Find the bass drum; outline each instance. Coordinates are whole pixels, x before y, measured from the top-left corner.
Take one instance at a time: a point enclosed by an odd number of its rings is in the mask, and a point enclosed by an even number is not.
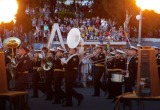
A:
[[[111,80],[112,82],[116,82],[120,83],[124,82],[124,75],[123,75],[120,73],[112,73]]]

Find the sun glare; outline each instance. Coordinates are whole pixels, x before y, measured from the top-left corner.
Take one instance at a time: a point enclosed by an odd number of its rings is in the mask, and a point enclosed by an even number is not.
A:
[[[17,12],[18,8],[18,5],[16,0],[0,0],[0,24],[2,22],[7,23],[8,22],[15,21],[15,16]]]
[[[160,6],[160,0],[136,0],[136,5],[142,9],[140,10],[147,10],[145,9],[150,10],[156,11],[155,12],[160,14],[160,9],[159,4]]]

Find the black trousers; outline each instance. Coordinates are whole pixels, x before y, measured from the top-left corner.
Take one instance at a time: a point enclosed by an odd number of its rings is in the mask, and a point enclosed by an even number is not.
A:
[[[36,68],[34,71],[33,69],[33,76],[32,80],[33,84],[33,96],[37,97],[38,95],[39,86],[40,78],[39,72],[38,72]]]
[[[120,82],[111,82],[110,95],[111,97],[115,99],[116,97],[122,94],[122,84],[124,83]]]
[[[46,78],[45,81],[45,87],[46,99],[52,99],[54,95],[54,93],[52,87],[52,78]]]
[[[102,76],[105,71],[105,68],[100,66],[96,66],[95,68],[94,79],[94,95],[100,95],[100,90],[101,88],[104,92],[106,90],[106,86],[105,88],[103,84],[100,80]]]
[[[55,102],[59,103],[61,100],[62,99],[66,98],[65,97],[65,94],[61,87],[63,78],[64,78],[64,72],[60,71],[55,71],[54,76],[54,83],[55,97]]]
[[[77,69],[72,69],[70,70],[66,70],[65,77],[65,85],[66,99],[66,104],[70,104],[68,105],[72,104],[72,97],[76,98],[78,101],[82,96],[82,94],[81,94],[76,91],[75,91],[73,87],[74,87],[75,83],[78,73]]]
[[[15,81],[15,85],[14,90],[17,91],[26,91],[28,82],[28,74],[24,73],[18,73]],[[14,108],[16,110],[24,110],[26,106],[25,101],[25,96],[23,96],[20,98],[17,97],[13,98],[13,102]],[[20,102],[20,107],[19,105]]]
[[[1,97],[0,100],[0,109],[2,110],[6,110],[6,99],[3,97]]]
[[[45,87],[46,99],[52,99],[54,97],[54,93],[52,87],[52,85],[53,77],[54,73],[52,69],[48,71],[45,71]]]

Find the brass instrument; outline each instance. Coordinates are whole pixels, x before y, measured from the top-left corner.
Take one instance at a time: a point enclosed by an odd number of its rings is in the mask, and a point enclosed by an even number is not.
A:
[[[44,64],[43,63],[42,67],[44,71],[48,71],[52,69],[53,65],[53,61],[52,63],[49,59],[48,52],[46,58],[42,53]]]
[[[67,44],[69,48],[77,48],[78,46],[78,52],[80,59],[80,63],[83,57],[84,51],[84,41],[81,37],[81,34],[79,29],[77,28],[72,28],[69,32],[67,36]]]
[[[11,48],[12,50],[12,60],[14,57],[14,48],[17,48],[21,43],[20,39],[16,37],[10,37],[8,38],[3,41],[3,45],[7,47],[7,48]]]
[[[21,43],[20,39],[16,37],[10,37],[8,38],[3,41],[3,45],[8,48],[11,48],[12,50],[11,56],[8,55],[7,58],[9,58],[11,62],[11,64],[10,62],[7,66],[7,68],[10,72],[13,79],[15,74],[15,69],[13,68],[15,68],[17,64],[16,65],[16,61],[14,57],[15,56],[14,53],[14,48],[17,48]]]
[[[43,66],[43,70],[46,71],[52,70],[50,69],[53,67],[53,63],[49,61],[47,61]]]
[[[88,55],[82,58],[85,58],[83,59],[90,58],[97,55],[96,53],[93,53]]]
[[[96,63],[102,61],[106,60],[105,61],[105,62],[109,60],[107,59],[114,58],[117,56],[108,56],[104,59],[98,60],[91,63]]]

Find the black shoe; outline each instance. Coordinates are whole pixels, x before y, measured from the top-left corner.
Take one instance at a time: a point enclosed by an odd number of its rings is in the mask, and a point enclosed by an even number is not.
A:
[[[94,94],[91,96],[96,97],[101,96],[97,94],[98,95]]]
[[[72,107],[74,105],[70,104],[66,104],[62,105],[62,107]]]
[[[83,96],[82,94],[81,96],[78,100],[78,104],[76,105],[80,106],[82,102],[84,97]]]

